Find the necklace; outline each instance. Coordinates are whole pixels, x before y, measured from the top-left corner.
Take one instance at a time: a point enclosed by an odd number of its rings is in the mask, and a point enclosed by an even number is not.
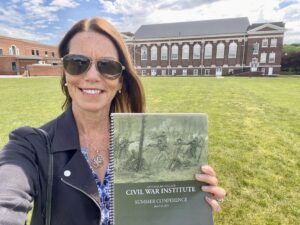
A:
[[[104,160],[100,153],[99,154],[99,150],[98,149],[95,155],[94,155],[90,161],[92,167],[95,169],[101,168],[104,164]]]

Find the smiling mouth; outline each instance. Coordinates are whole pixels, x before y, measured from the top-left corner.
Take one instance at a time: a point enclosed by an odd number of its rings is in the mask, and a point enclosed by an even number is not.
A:
[[[103,93],[106,91],[99,89],[87,89],[79,88],[80,90],[83,94],[92,95],[98,95]]]

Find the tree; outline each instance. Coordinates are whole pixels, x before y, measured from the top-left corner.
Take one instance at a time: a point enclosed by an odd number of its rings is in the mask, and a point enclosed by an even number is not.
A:
[[[292,53],[287,53],[283,55],[282,60],[282,64],[281,62],[282,67],[282,71],[289,72],[293,72],[297,74],[300,74],[300,52],[290,52]]]

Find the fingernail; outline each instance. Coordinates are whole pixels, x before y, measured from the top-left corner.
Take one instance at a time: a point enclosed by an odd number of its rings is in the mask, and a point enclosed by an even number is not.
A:
[[[207,191],[209,189],[207,188],[209,187],[205,186],[200,187],[202,188],[202,191]]]
[[[202,179],[203,177],[203,175],[201,174],[195,174],[196,179]]]
[[[203,172],[208,169],[208,166],[207,165],[203,165],[202,167],[201,165],[201,168]]]

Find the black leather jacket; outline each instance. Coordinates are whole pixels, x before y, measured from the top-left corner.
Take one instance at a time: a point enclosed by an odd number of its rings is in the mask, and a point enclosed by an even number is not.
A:
[[[80,151],[79,137],[77,128],[71,108],[57,118],[41,127],[43,130],[47,131],[51,140],[54,162],[51,223],[53,225],[99,225],[101,219],[99,194],[89,166]],[[35,129],[28,127],[24,127],[14,130],[10,135],[10,141],[0,153],[0,225],[24,225],[27,213],[31,207],[31,202],[34,201],[34,208],[31,223],[33,225],[43,225],[45,220],[45,212],[46,192],[48,176],[49,155],[47,151],[45,138]]]

